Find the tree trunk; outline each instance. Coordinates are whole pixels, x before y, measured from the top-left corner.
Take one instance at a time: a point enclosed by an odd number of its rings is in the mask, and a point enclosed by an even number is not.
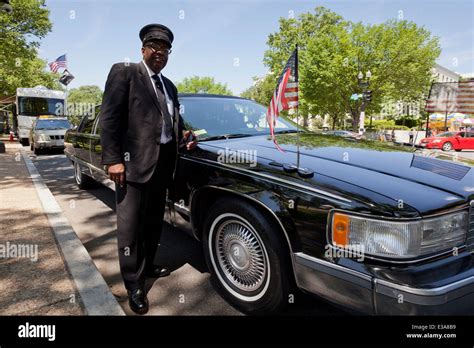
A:
[[[308,127],[308,115],[305,115],[303,118],[303,125],[304,127]]]
[[[359,127],[359,125],[360,113],[359,108],[358,108],[355,110],[351,111],[352,119],[352,127],[354,132],[358,131]]]

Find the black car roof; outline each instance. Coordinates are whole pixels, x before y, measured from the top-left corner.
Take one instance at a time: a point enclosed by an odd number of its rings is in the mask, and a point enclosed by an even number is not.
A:
[[[235,96],[225,95],[212,94],[202,93],[178,93],[178,97],[200,97],[219,98],[226,98],[239,99],[243,99],[248,100],[248,99]]]
[[[178,97],[180,98],[185,97],[200,97],[219,98],[229,98],[243,100],[249,100],[253,101],[253,100],[245,98],[235,96],[225,95],[212,94],[202,93],[178,93]],[[94,108],[102,106],[100,105],[102,104],[97,104]]]

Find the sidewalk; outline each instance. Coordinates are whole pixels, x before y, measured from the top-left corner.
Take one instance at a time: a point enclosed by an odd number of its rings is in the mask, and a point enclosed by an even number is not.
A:
[[[43,211],[42,206],[21,154],[21,145],[16,142],[11,144],[3,138],[6,148],[6,153],[0,153],[0,310],[0,315],[81,315],[85,314],[80,298],[69,275],[57,246],[47,218]]]

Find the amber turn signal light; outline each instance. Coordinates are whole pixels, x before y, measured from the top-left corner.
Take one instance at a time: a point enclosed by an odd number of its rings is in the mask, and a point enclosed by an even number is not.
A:
[[[334,245],[344,247],[349,244],[349,236],[350,230],[349,231],[350,224],[349,226],[350,221],[349,216],[340,213],[336,213],[333,217],[332,230],[332,240]]]

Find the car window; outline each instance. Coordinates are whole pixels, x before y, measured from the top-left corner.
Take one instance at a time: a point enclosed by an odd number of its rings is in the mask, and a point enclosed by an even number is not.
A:
[[[99,135],[100,135],[100,127],[99,118],[100,110],[100,106],[97,106],[95,109],[94,113],[95,123],[93,127],[93,133]]]
[[[443,132],[445,133],[441,133],[436,136],[438,137],[453,137],[457,134],[454,132]]]
[[[72,127],[71,123],[67,120],[44,119],[40,119],[36,122],[35,129],[38,130],[55,130],[68,129],[72,128]]]
[[[181,113],[187,129],[191,129],[195,131],[196,135],[200,138],[230,134],[243,134],[248,135],[269,134],[270,130],[266,118],[267,108],[251,100],[235,98],[209,97],[183,97],[179,100],[182,106]],[[296,127],[282,117],[278,117],[275,126],[275,131],[296,130]]]
[[[468,132],[467,135],[467,137],[474,138],[474,132]]]
[[[92,131],[93,126],[94,122],[94,118],[90,116],[85,116],[82,121],[78,129],[78,132],[81,133],[91,133]]]
[[[95,123],[93,129],[93,133],[97,135],[100,135],[100,124],[99,117],[96,117]]]

